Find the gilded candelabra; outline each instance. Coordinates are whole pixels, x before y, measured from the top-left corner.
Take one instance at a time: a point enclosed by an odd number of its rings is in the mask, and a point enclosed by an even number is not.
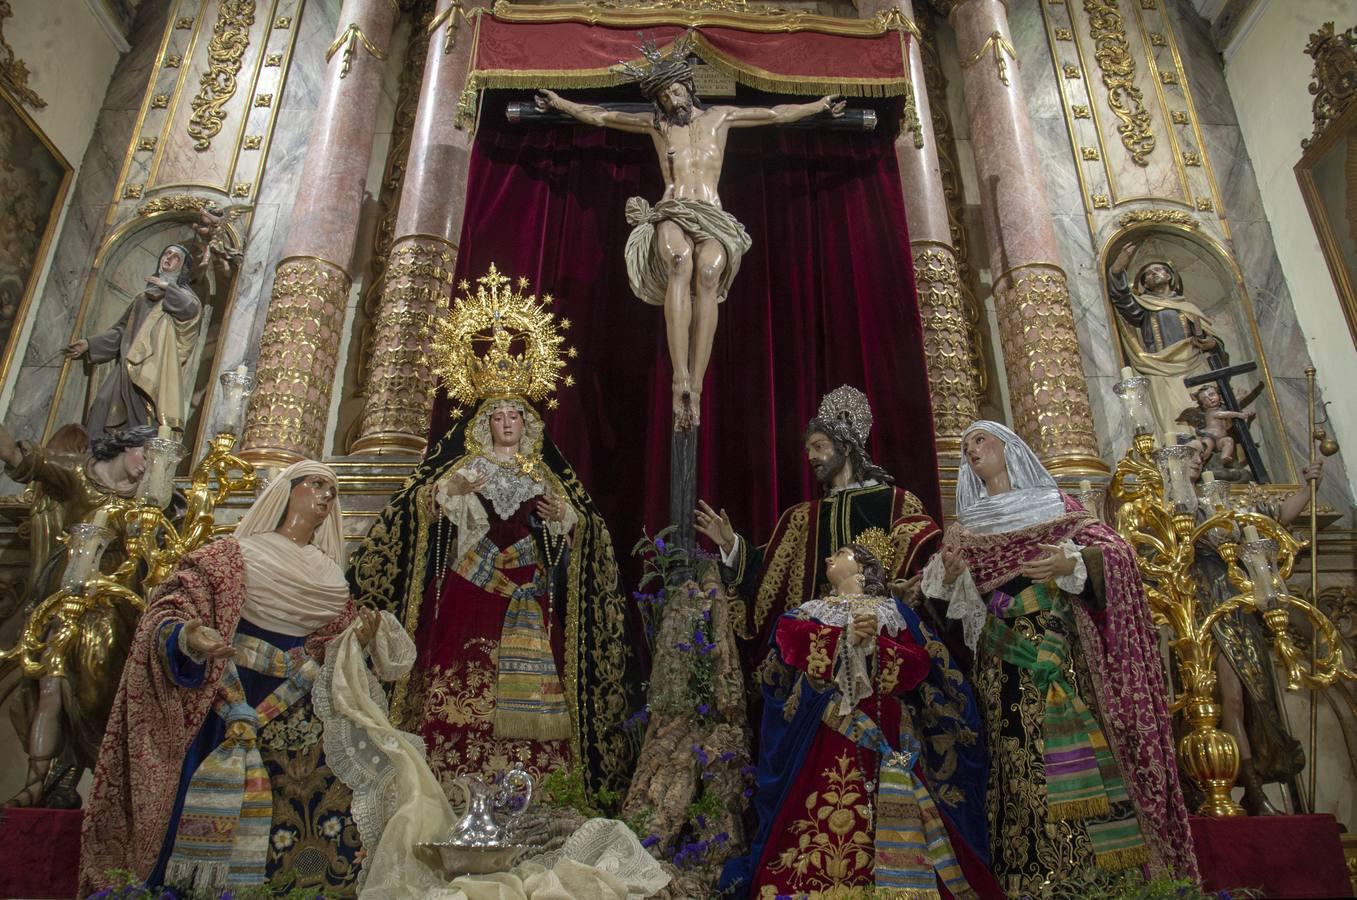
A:
[[[1200,503],[1188,472],[1188,456],[1195,451],[1182,445],[1156,448],[1150,418],[1145,412],[1142,377],[1129,376],[1116,386],[1136,431],[1132,445],[1116,468],[1110,488],[1117,507],[1116,528],[1134,546],[1155,623],[1170,627],[1183,688],[1170,707],[1183,712],[1192,730],[1179,741],[1178,753],[1184,769],[1206,798],[1198,812],[1217,817],[1244,814],[1230,796],[1240,761],[1236,739],[1217,727],[1221,710],[1215,699],[1217,646],[1213,628],[1224,616],[1258,610],[1272,635],[1276,653],[1286,671],[1289,690],[1329,686],[1339,678],[1357,678],[1344,662],[1337,627],[1315,606],[1288,592],[1285,579],[1291,574],[1297,555],[1308,546],[1269,516],[1233,508],[1221,492],[1204,491],[1211,502]],[[1238,592],[1202,614],[1194,568],[1197,544],[1209,540],[1226,565],[1230,585]],[[1293,643],[1288,629],[1291,609],[1306,617],[1314,628],[1313,657],[1307,658]]]
[[[141,591],[148,593],[166,579],[180,558],[208,541],[212,535],[215,509],[232,492],[253,490],[257,478],[251,465],[233,454],[252,383],[242,369],[221,376],[226,413],[218,434],[209,443],[207,451],[190,475],[185,515],[179,528],[165,512],[173,491],[173,467],[184,451],[166,428],[146,445],[146,468],[135,499],[112,498],[86,523],[74,524],[60,540],[67,545],[69,558],[60,589],[43,600],[30,615],[15,647],[0,653],[0,661],[17,658],[26,677],[65,676],[66,652],[80,632],[82,620],[94,609],[124,603],[141,612],[146,600],[134,587],[139,571]],[[124,560],[109,574],[100,574],[102,558],[108,545],[121,537]]]

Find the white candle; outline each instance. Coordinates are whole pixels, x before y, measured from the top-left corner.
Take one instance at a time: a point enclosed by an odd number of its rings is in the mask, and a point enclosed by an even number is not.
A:
[[[108,519],[108,511],[101,507],[95,511],[90,523],[97,527],[107,528]]]
[[[1243,533],[1246,541],[1251,542],[1257,541],[1261,538],[1255,525],[1250,524],[1245,526]]]
[[[1121,377],[1123,381],[1134,377],[1134,370],[1130,367],[1121,367]]]
[[[1079,490],[1082,492],[1087,492],[1092,489],[1092,485],[1090,479],[1082,479],[1079,484]]]
[[[1214,471],[1206,470],[1201,473],[1201,480],[1203,484],[1212,484],[1215,480]]]
[[[169,440],[173,439],[173,429],[170,425],[162,424],[158,427],[157,436],[159,439]]]

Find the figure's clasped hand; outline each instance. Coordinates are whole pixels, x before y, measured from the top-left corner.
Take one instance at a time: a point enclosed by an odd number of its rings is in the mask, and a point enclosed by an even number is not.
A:
[[[540,112],[547,112],[555,107],[560,98],[554,91],[543,89],[538,91],[534,98],[534,102],[536,109]]]
[[[1020,574],[1034,582],[1043,582],[1070,575],[1076,570],[1076,560],[1066,554],[1063,548],[1048,544],[1038,544],[1046,553],[1024,564],[1020,570]]]
[[[821,99],[825,109],[832,117],[837,118],[842,117],[846,108],[846,101],[841,95],[835,94],[827,95]]]
[[[182,628],[181,635],[186,645],[193,655],[202,659],[225,659],[233,657],[236,653],[235,649],[217,630],[205,625],[198,618],[185,622]]]
[[[554,495],[545,495],[537,501],[537,511],[542,518],[553,523],[561,523],[566,517],[566,508],[564,500]]]
[[[736,533],[727,513],[723,508],[719,513],[704,501],[699,499],[694,515],[694,523],[697,531],[711,540],[718,546],[723,553],[729,553],[735,547]]]
[[[370,607],[362,607],[357,610],[357,618],[358,622],[355,633],[361,645],[365,648],[369,647],[376,633],[381,620],[380,612]]]
[[[451,474],[446,483],[445,492],[450,496],[460,496],[477,492],[488,483],[489,475],[481,475],[469,478],[460,471]]]
[[[944,581],[946,585],[952,585],[966,571],[966,564],[959,550],[952,548],[943,548],[942,553],[944,572]]]
[[[868,642],[877,634],[877,619],[875,613],[863,612],[857,612],[853,614],[849,630],[850,641],[854,644],[860,645]]]

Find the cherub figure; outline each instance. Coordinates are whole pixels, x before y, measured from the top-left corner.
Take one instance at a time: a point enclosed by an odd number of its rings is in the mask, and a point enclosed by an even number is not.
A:
[[[1184,410],[1177,421],[1193,426],[1206,444],[1206,459],[1218,452],[1225,467],[1234,468],[1237,464],[1235,456],[1236,442],[1232,434],[1233,421],[1252,422],[1257,414],[1253,412],[1238,412],[1224,408],[1224,401],[1218,386],[1208,383],[1196,392],[1197,408]]]

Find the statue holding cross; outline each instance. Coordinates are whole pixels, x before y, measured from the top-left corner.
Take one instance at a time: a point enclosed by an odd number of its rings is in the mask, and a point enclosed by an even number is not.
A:
[[[653,112],[627,112],[571,102],[546,89],[535,98],[539,110],[555,109],[587,124],[649,135],[654,143],[665,180],[665,195],[653,206],[638,196],[627,201],[626,218],[633,227],[625,252],[630,286],[640,300],[665,307],[667,341],[673,369],[673,412],[676,431],[691,431],[699,425],[701,393],[717,324],[719,303],[724,300],[752,240],[736,218],[721,208],[718,186],[729,129],[791,123],[823,112],[842,117],[845,103],[832,95],[815,102],[764,107],[701,106],[695,91],[693,66],[689,60],[692,32],[680,38],[666,57],[649,40],[640,47],[646,65],[624,64],[621,69],[634,79],[653,106]]]

